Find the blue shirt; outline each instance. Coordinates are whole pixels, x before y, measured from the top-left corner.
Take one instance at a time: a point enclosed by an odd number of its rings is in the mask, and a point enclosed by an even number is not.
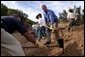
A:
[[[45,20],[46,23],[51,22],[51,24],[53,24],[58,21],[57,17],[53,11],[48,9],[47,12],[44,12],[44,16]]]
[[[1,16],[1,22],[2,20],[1,27],[5,29],[5,31],[6,31],[12,34],[15,30],[18,30],[21,34],[25,32],[26,32],[26,28],[25,28],[23,23],[19,20],[18,21],[15,17],[11,16]]]

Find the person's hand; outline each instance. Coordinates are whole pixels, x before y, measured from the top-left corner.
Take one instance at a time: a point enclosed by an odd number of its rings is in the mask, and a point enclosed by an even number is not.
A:
[[[56,29],[52,28],[52,32],[55,32],[55,30]]]
[[[47,24],[45,27],[51,29]]]
[[[51,24],[50,27],[51,31],[53,28],[53,26]]]
[[[36,46],[39,48],[47,48],[44,44],[39,42],[40,41],[36,41]]]
[[[56,26],[55,25],[51,25],[51,29],[53,33],[56,29]]]

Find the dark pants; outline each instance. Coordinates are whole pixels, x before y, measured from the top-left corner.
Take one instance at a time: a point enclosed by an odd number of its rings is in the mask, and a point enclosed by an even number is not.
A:
[[[69,28],[72,28],[75,24],[75,19],[70,19],[69,22]]]
[[[43,25],[41,28],[41,32],[43,37],[46,37],[46,31],[45,33],[46,29]]]
[[[46,32],[47,42],[51,42],[51,37],[50,39],[51,34],[51,30],[48,28],[46,28]]]
[[[46,32],[45,31],[46,29],[43,25],[42,27],[38,27],[37,33],[38,35],[38,39],[39,41],[42,37],[42,36],[46,37]]]
[[[32,29],[34,37],[37,38],[38,38],[38,29]]]

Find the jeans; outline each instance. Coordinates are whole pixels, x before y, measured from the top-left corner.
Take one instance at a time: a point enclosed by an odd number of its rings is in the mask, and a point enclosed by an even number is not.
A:
[[[46,28],[46,32],[47,42],[51,42],[51,37],[50,39],[51,34],[51,30],[48,28]]]
[[[38,27],[37,31],[38,37],[38,41],[41,39],[42,35],[41,31],[41,27]]]
[[[36,29],[32,29],[34,34],[34,37],[37,38],[38,38],[38,34]]]
[[[45,31],[46,29],[43,25],[41,28],[41,32],[43,37],[46,37],[46,32]]]
[[[45,30],[46,30],[44,26],[40,27],[38,27],[37,32],[38,36],[38,40],[39,40],[43,37],[42,36],[46,37],[46,35]]]

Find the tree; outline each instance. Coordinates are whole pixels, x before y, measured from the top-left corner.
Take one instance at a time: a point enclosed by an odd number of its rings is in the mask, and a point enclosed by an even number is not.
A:
[[[1,16],[4,15],[10,15],[17,14],[21,16],[21,20],[24,24],[25,23],[29,25],[32,25],[34,22],[27,18],[29,16],[27,14],[22,11],[21,11],[17,9],[15,9],[7,8],[5,5],[1,4]]]
[[[8,9],[8,10],[7,14],[10,15],[14,14],[18,14],[18,11],[15,9]]]
[[[4,4],[1,4],[1,16],[6,15],[7,15],[8,9]]]
[[[31,19],[26,19],[26,22],[32,26],[34,22],[35,21],[29,20]]]
[[[25,17],[28,17],[28,15],[22,11],[21,11],[17,9],[8,9],[8,15],[17,14],[21,15]]]
[[[21,16],[21,20],[24,21],[25,21],[26,18],[27,20],[28,15],[25,13],[24,13],[21,11],[17,9],[8,9],[8,13],[6,14],[10,15],[17,14]]]

